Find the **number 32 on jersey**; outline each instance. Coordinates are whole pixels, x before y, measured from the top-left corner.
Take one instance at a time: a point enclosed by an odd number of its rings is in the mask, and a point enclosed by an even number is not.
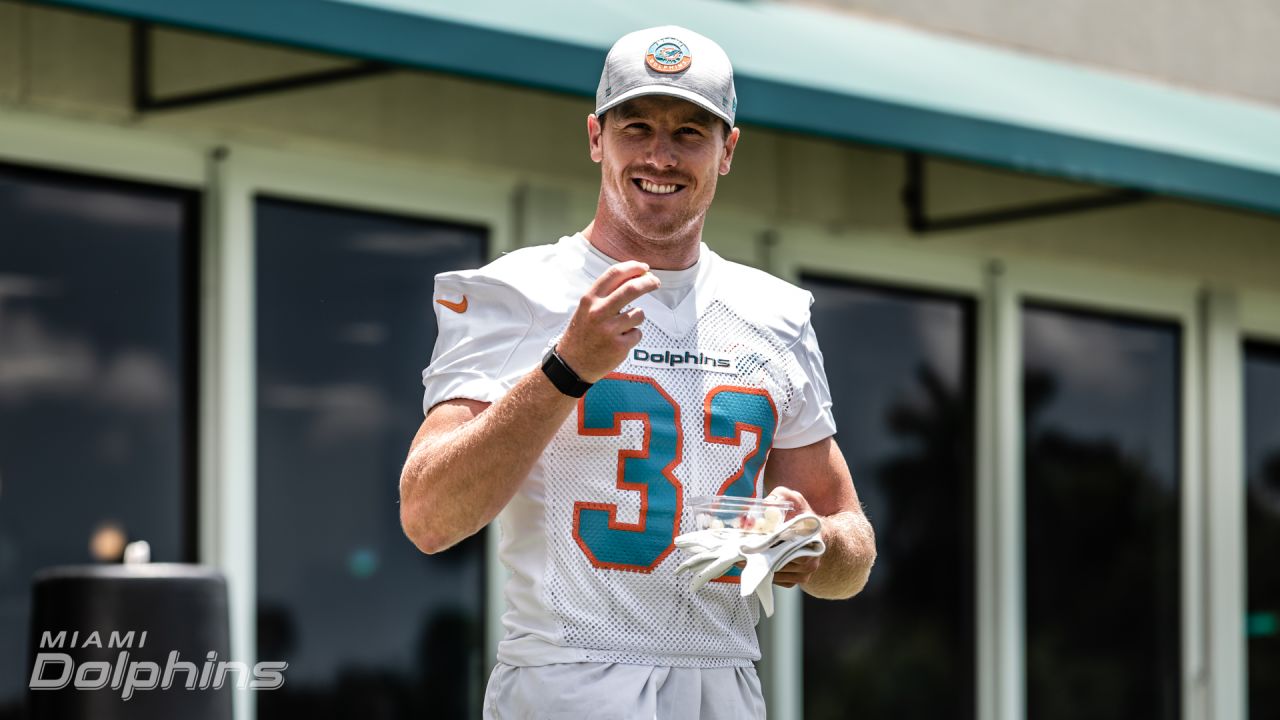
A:
[[[616,372],[595,383],[578,404],[579,434],[590,436],[619,436],[625,419],[643,422],[644,434],[642,448],[618,451],[617,488],[640,493],[640,513],[636,523],[618,522],[616,504],[577,502],[574,507],[574,538],[591,563],[597,567],[649,573],[672,551],[683,509],[683,487],[675,471],[681,463],[684,445],[680,407],[653,378]],[[708,392],[703,403],[704,442],[740,446],[744,429],[756,432],[760,438],[754,451],[745,456],[737,472],[724,479],[717,494],[750,497],[755,495],[755,483],[771,447],[777,423],[777,411],[769,394],[761,389],[719,385]]]

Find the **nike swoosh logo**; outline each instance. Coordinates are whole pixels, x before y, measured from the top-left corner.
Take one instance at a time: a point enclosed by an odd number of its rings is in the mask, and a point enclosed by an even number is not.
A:
[[[459,313],[465,313],[468,308],[468,301],[465,294],[460,302],[454,302],[442,299],[435,300],[436,302],[453,311]]]

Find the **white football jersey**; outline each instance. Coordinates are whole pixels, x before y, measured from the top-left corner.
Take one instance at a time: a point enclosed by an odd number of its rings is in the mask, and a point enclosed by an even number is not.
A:
[[[501,531],[500,556],[508,569],[506,631],[497,659],[512,666],[571,662],[606,662],[695,667],[749,665],[760,657],[755,631],[759,611],[756,597],[740,598],[735,571],[694,593],[689,576],[674,574],[685,555],[672,544],[677,535],[695,529],[685,505],[697,495],[761,496],[764,461],[770,448],[800,448],[835,432],[821,356],[809,319],[810,293],[760,271],[722,259],[703,244],[693,288],[674,309],[646,295],[633,303],[644,310],[643,340],[614,372],[594,385],[578,403],[499,518]],[[424,371],[424,410],[452,398],[497,402],[558,340],[584,292],[608,266],[580,233],[553,244],[514,251],[482,268],[437,275],[435,293],[439,334],[430,365]]]

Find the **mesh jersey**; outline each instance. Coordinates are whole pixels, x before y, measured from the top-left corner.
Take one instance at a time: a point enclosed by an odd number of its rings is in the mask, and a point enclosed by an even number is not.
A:
[[[674,309],[645,296],[633,303],[645,310],[642,341],[613,373],[594,385],[563,424],[500,517],[500,556],[510,572],[506,589],[505,638],[499,646],[499,660],[515,666],[567,662],[611,662],[700,667],[747,665],[760,657],[754,627],[758,619],[758,600],[739,596],[736,577],[725,577],[691,593],[688,577],[674,575],[683,553],[672,546],[673,537],[694,528],[683,507],[694,496],[720,494],[759,496],[768,449],[804,446],[835,433],[822,359],[808,318],[812,295],[770,275],[720,258],[703,245],[694,290]],[[495,402],[537,364],[562,333],[582,294],[609,264],[590,252],[580,233],[552,245],[521,249],[477,270],[444,273],[436,276],[436,299],[467,304],[462,314],[437,302],[439,334],[431,363],[424,371],[424,410],[453,397]]]

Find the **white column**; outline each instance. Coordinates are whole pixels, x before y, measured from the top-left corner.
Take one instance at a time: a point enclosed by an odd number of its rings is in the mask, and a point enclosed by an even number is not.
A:
[[[786,589],[774,586],[775,614],[766,620],[762,617],[760,629],[763,661],[760,665],[762,685],[770,717],[776,720],[801,720],[803,713],[803,593],[797,588]],[[794,273],[780,266],[781,255],[776,251],[779,241],[776,231],[765,229],[755,233],[759,246],[770,250],[759,256],[757,264],[760,269],[795,283],[800,280]]]
[[[231,631],[231,658],[251,666],[256,662],[256,513],[255,480],[256,452],[254,264],[251,192],[236,181],[229,165],[235,161],[220,147],[209,154],[201,260],[200,497],[200,561],[219,568],[227,577]],[[237,720],[253,720],[255,714],[251,694],[246,690],[236,690],[234,705]]]
[[[1232,292],[1210,288],[1201,296],[1202,338],[1203,408],[1201,425],[1203,436],[1204,502],[1202,513],[1205,525],[1203,588],[1207,674],[1207,717],[1216,720],[1245,720],[1247,713],[1247,645],[1245,619],[1247,609],[1245,486],[1243,452],[1243,368],[1238,303]]]
[[[774,586],[775,613],[767,622],[769,636],[766,670],[767,675],[764,679],[769,716],[778,720],[801,720],[803,716],[803,593],[797,588],[786,589]]]
[[[979,324],[979,433],[977,489],[977,589],[978,719],[983,720],[1022,720],[1025,716],[1025,613],[1023,433],[1021,378],[1021,324],[1017,293],[1012,289],[1004,264],[995,260],[988,266],[983,308]]]

